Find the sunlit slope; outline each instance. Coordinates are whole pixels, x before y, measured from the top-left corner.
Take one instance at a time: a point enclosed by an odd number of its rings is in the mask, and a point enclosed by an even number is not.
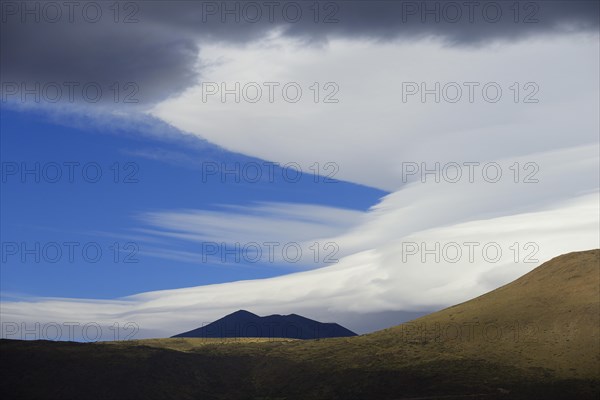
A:
[[[370,339],[389,345],[417,344],[440,353],[455,354],[465,358],[486,359],[520,367],[543,367],[553,369],[559,376],[565,376],[598,378],[600,361],[600,249],[561,255],[541,265],[515,281],[486,294],[471,300],[425,316],[405,324],[368,335]]]

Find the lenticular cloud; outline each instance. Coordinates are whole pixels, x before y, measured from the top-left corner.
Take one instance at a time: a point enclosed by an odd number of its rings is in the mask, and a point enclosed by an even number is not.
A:
[[[209,322],[228,312],[250,306],[259,314],[297,312],[326,321],[341,312],[365,313],[394,310],[416,311],[437,309],[476,296],[510,281],[527,272],[547,259],[563,253],[598,247],[598,189],[592,184],[598,181],[598,160],[595,145],[537,155],[540,182],[523,187],[512,179],[491,183],[483,181],[478,183],[414,182],[389,195],[364,215],[364,222],[347,233],[333,238],[346,255],[335,265],[275,278],[145,293],[111,301],[42,299],[36,302],[3,302],[3,315],[6,321],[52,322],[73,320],[94,322],[106,326],[134,321],[140,326],[140,336],[160,336],[195,327],[201,322]],[[564,190],[555,190],[561,185],[568,185]]]
[[[318,71],[323,82],[334,76],[347,96],[329,108],[316,108],[314,103],[240,105],[204,104],[196,87],[156,107],[151,113],[180,129],[198,135],[224,147],[267,160],[309,164],[336,160],[343,179],[389,190],[390,194],[362,215],[352,214],[353,222],[327,232],[340,249],[339,263],[280,277],[144,293],[114,300],[46,299],[2,302],[2,319],[16,323],[86,321],[105,326],[133,321],[140,327],[139,337],[164,336],[191,329],[233,311],[250,308],[255,314],[299,313],[325,322],[346,311],[357,315],[385,311],[429,311],[464,301],[513,280],[546,260],[564,253],[599,247],[599,189],[598,120],[592,118],[598,110],[598,36],[581,35],[573,40],[540,37],[513,45],[503,44],[494,49],[449,49],[427,40],[422,43],[374,43],[340,41],[271,59],[282,48],[292,48],[276,41],[226,50],[216,69],[202,71],[205,79],[222,80],[257,62],[256,76],[240,75],[240,80],[268,76],[272,79],[308,81],[306,60],[321,63]],[[403,106],[393,89],[401,87],[402,81],[428,81],[432,79],[496,81],[507,87],[514,82],[536,81],[540,88],[540,101],[534,104],[496,103],[455,104],[419,101]],[[218,227],[219,238],[248,235],[247,228],[230,224]],[[295,206],[294,218],[312,221],[308,232],[314,232],[314,207]],[[155,228],[173,229],[173,212],[154,215]],[[339,221],[348,211],[330,209],[326,221]],[[177,224],[183,236],[198,231],[199,227]],[[269,213],[269,226],[282,227],[276,216],[290,213]],[[439,73],[439,55],[444,57],[445,70]],[[204,57],[211,57],[211,47],[205,47]]]

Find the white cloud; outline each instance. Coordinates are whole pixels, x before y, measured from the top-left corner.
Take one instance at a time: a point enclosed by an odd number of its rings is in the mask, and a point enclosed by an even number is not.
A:
[[[469,299],[517,278],[542,262],[563,253],[598,247],[599,199],[590,168],[598,165],[591,147],[538,155],[542,165],[550,165],[558,156],[563,162],[543,180],[528,187],[530,192],[511,181],[494,184],[463,184],[456,190],[452,184],[416,183],[386,197],[378,207],[366,214],[364,222],[353,231],[333,238],[350,253],[336,265],[274,278],[144,293],[114,301],[42,299],[36,302],[2,302],[3,321],[95,321],[109,326],[114,322],[136,321],[145,336],[170,335],[195,327],[238,309],[248,308],[259,314],[296,312],[322,320],[335,320],[335,315],[354,312],[357,318],[363,313],[393,310],[419,311],[435,309]],[[455,263],[455,253],[441,254],[438,263],[432,255],[422,258],[423,251],[407,255],[407,245],[425,243],[428,249],[434,248],[437,241],[441,249],[450,242],[460,244],[463,254]],[[493,250],[487,256],[481,251],[487,243],[503,252],[497,261]],[[550,202],[544,197],[552,194],[552,190],[564,193],[558,201]],[[465,242],[478,242],[471,260]],[[576,176],[581,176],[562,188],[558,184]]]
[[[531,270],[538,263],[525,263],[523,259],[533,251],[540,263],[562,253],[598,247],[600,217],[598,207],[598,36],[573,35],[563,39],[552,37],[482,48],[446,48],[430,41],[387,43],[334,40],[325,48],[298,47],[281,38],[241,47],[203,46],[202,58],[222,62],[217,69],[204,71],[205,81],[298,81],[305,87],[315,81],[336,81],[340,86],[340,104],[314,104],[310,98],[302,103],[248,104],[201,103],[197,87],[155,108],[154,114],[177,126],[227,148],[274,162],[298,162],[304,165],[332,160],[340,165],[339,178],[395,191],[364,215],[349,214],[352,223],[344,225],[344,212],[315,208],[313,217],[305,221],[309,208],[270,205],[236,223],[235,216],[211,212],[165,212],[146,215],[152,224],[190,239],[218,236],[226,241],[233,232],[242,240],[271,237],[311,239],[326,234],[339,244],[343,257],[338,264],[275,278],[145,293],[114,301],[56,300],[2,302],[3,321],[50,321],[55,320],[136,321],[147,335],[168,335],[187,330],[243,307],[260,314],[295,312],[323,320],[334,320],[338,313],[396,310],[429,310],[463,301],[499,286]],[[496,81],[505,89],[514,82],[536,82],[540,88],[538,104],[514,104],[506,92],[502,103],[401,103],[401,81],[451,82]],[[464,178],[457,183],[411,180],[403,186],[401,165],[403,161],[449,162],[496,161],[504,173],[499,181],[492,184],[479,174],[472,183]],[[457,262],[437,262],[404,253],[407,243],[467,243],[496,243],[503,252],[498,262],[489,262],[479,251],[472,263],[465,255]],[[523,183],[528,162],[533,163],[537,183]],[[514,182],[515,161],[521,174]],[[520,251],[515,261],[514,242]],[[324,225],[332,225],[333,230],[321,230]]]
[[[340,255],[327,239],[338,235],[360,224],[364,217],[362,212],[353,210],[316,205],[284,203],[259,203],[252,206],[222,206],[219,211],[199,210],[188,210],[149,212],[138,216],[141,221],[152,226],[152,229],[139,229],[146,234],[191,242],[195,245],[196,252],[183,252],[166,249],[146,251],[146,254],[164,258],[214,264],[228,264],[244,261],[275,264],[296,269],[314,268],[323,265],[322,261],[335,262]]]
[[[146,213],[140,216],[141,220],[160,229],[157,233],[167,235],[176,234],[189,240],[198,241],[204,241],[209,240],[229,243],[242,242],[284,240],[291,241],[303,241],[321,237],[329,237],[340,233],[358,224],[362,215],[359,211],[316,205],[285,203],[260,203],[254,206],[222,206],[222,210],[217,211],[199,210],[190,210],[151,212]]]
[[[191,87],[181,96],[158,105],[151,113],[187,132],[195,134],[231,150],[281,163],[296,162],[306,168],[316,162],[335,162],[340,166],[336,178],[394,191],[402,185],[401,161],[484,161],[597,142],[598,122],[597,116],[599,89],[598,35],[578,34],[562,38],[542,37],[513,44],[500,44],[479,48],[447,47],[433,40],[402,42],[355,41],[336,39],[321,47],[310,47],[277,35],[246,46],[202,45],[201,60],[214,66],[201,70],[203,82],[225,82],[230,89],[237,82],[280,82],[275,103],[268,103],[266,90],[260,102],[254,104],[242,101],[237,105],[230,94],[224,104],[217,95],[202,101],[202,86]],[[468,102],[468,89],[464,87],[462,100],[457,103],[434,102],[431,95],[424,104],[415,95],[406,103],[402,102],[402,82],[427,82],[431,89],[436,81],[443,85],[450,82],[479,82],[474,103]],[[331,81],[339,85],[338,104],[314,103],[310,86],[315,82],[325,83]],[[304,91],[299,103],[288,103],[282,100],[280,89],[287,82],[298,82]],[[504,91],[499,103],[488,103],[482,98],[481,89],[486,82],[496,82]],[[524,97],[536,88],[523,88],[528,81],[538,85],[537,104],[523,104]],[[510,88],[515,82],[520,82],[519,103],[514,103],[514,93]]]

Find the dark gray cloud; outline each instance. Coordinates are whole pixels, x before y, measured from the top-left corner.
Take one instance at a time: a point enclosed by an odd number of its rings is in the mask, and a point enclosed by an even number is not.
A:
[[[92,24],[27,24],[9,23],[2,26],[1,54],[2,82],[4,92],[14,91],[13,83],[18,86],[26,82],[29,90],[34,89],[37,81],[40,85],[40,100],[51,102],[58,96],[63,103],[80,102],[105,104],[116,103],[133,107],[161,100],[170,94],[177,93],[194,82],[196,76],[193,68],[197,60],[198,47],[191,39],[162,27],[156,27],[149,24],[110,24],[106,23]],[[5,98],[29,103],[37,100],[33,94],[24,97],[3,93]],[[60,89],[63,96],[56,95],[56,83]],[[98,87],[103,93],[97,95]]]
[[[441,38],[451,45],[480,46],[495,40],[517,40],[540,34],[564,33],[571,31],[598,31],[599,9],[597,0],[581,1],[462,1],[320,1],[238,1],[217,2],[193,1],[71,2],[19,2],[3,1],[1,11],[1,63],[3,100],[35,102],[35,94],[24,96],[20,92],[22,83],[27,81],[27,88],[40,91],[41,102],[57,99],[57,85],[61,87],[60,102],[70,102],[72,93],[76,101],[96,104],[127,103],[132,107],[149,105],[179,93],[198,79],[196,66],[198,52],[202,43],[219,41],[243,43],[255,40],[275,28],[281,28],[287,35],[304,39],[309,43],[321,42],[333,37],[370,38],[377,40],[410,39],[432,36]],[[97,87],[103,91],[98,99]],[[39,82],[41,87],[36,89],[34,83]]]
[[[361,37],[380,39],[412,38],[423,36],[437,36],[445,39],[448,43],[457,45],[480,44],[495,39],[507,39],[514,40],[532,35],[573,30],[599,30],[599,4],[598,0],[568,1],[463,0],[455,1],[351,0],[335,1],[301,1],[284,1],[172,2],[173,6],[167,9],[159,2],[149,2],[144,5],[145,16],[150,20],[176,21],[179,27],[197,33],[209,34],[215,40],[242,41],[252,40],[274,26],[284,28],[287,35],[302,36],[313,41],[324,40],[330,36]]]

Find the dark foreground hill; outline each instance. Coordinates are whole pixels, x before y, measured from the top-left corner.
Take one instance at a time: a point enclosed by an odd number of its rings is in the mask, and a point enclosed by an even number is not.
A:
[[[173,338],[181,337],[196,338],[229,338],[236,337],[243,338],[247,337],[264,338],[311,339],[358,336],[354,333],[336,323],[323,323],[294,314],[288,315],[273,315],[261,317],[245,310],[239,310],[205,326],[173,336]]]
[[[560,256],[542,265],[516,281],[480,297],[396,327],[363,336],[320,340],[226,339],[178,338],[90,344],[0,340],[0,392],[5,398],[34,399],[288,399],[345,399],[598,399],[600,394],[599,348],[600,278],[599,249]]]

